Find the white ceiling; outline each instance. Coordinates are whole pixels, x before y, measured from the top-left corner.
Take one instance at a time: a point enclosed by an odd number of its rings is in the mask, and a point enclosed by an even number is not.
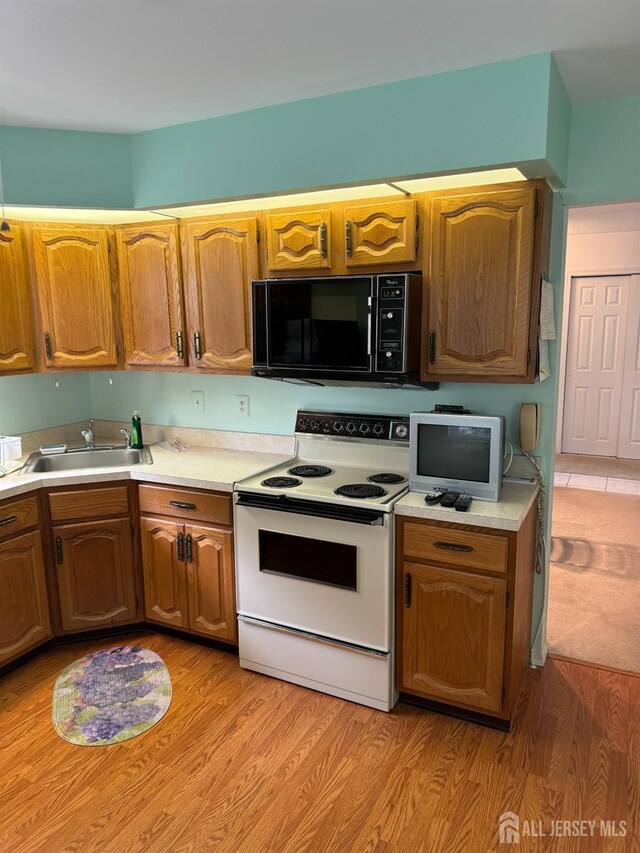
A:
[[[0,0],[0,121],[10,124],[106,131],[134,132],[203,118],[542,52],[553,50],[573,101],[594,100],[640,94],[640,0]]]

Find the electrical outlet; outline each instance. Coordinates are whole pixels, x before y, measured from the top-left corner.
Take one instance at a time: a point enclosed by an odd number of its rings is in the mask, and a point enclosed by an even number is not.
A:
[[[192,391],[191,393],[192,407],[193,411],[199,413],[203,413],[205,410],[205,403],[204,392],[200,391]]]
[[[250,399],[249,395],[236,395],[236,415],[239,417],[249,417]]]

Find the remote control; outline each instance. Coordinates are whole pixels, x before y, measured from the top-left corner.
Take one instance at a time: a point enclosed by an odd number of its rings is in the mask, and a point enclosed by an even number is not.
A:
[[[442,496],[440,502],[441,506],[446,507],[453,507],[460,495],[460,493],[455,491],[446,491]]]
[[[441,499],[446,490],[444,489],[439,489],[432,491],[425,494],[424,500],[426,504],[431,505],[437,504]]]
[[[457,499],[454,506],[455,510],[461,512],[467,512],[471,504],[472,500],[471,496],[465,494],[461,494]]]

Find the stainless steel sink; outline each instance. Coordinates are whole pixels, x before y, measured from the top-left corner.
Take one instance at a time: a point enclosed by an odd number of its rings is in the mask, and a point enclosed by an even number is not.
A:
[[[108,446],[91,449],[70,450],[64,453],[51,455],[44,455],[38,451],[33,453],[29,456],[22,469],[21,474],[68,471],[102,467],[120,467],[141,464],[152,464],[153,460],[150,450],[146,446],[141,449]]]

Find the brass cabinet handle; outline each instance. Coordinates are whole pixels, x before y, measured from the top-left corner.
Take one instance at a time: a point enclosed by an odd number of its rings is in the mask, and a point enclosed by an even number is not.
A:
[[[431,329],[429,333],[429,360],[432,365],[435,361],[435,330]]]
[[[5,519],[0,519],[0,526],[2,526],[7,525],[16,521],[17,521],[17,516],[13,515],[15,516],[10,516],[3,518]]]
[[[197,507],[195,503],[185,502],[174,500],[170,500],[170,505],[177,508],[192,510],[196,509]]]
[[[47,331],[44,332],[45,347],[46,355],[48,359],[52,359],[52,349],[50,333]]]
[[[187,534],[186,539],[186,559],[185,557],[187,563],[192,563],[192,538],[191,534]]]
[[[199,331],[194,331],[194,342],[195,358],[199,360],[201,359],[201,336]]]
[[[435,547],[441,549],[458,551],[463,552],[471,552],[474,550],[472,546],[455,543],[446,542],[440,541],[435,541]]]
[[[62,540],[60,536],[56,536],[56,556],[58,565],[63,563]]]
[[[177,558],[180,563],[184,560],[184,538],[182,533],[177,534]]]
[[[404,605],[407,609],[411,606],[411,593],[412,577],[410,573],[405,573],[404,580]]]
[[[176,333],[176,344],[177,354],[179,358],[183,358],[183,340],[182,331],[178,330]]]
[[[352,256],[352,222],[348,220],[345,224],[345,231],[346,253],[349,258]]]
[[[327,225],[323,222],[320,227],[320,246],[321,254],[322,258],[326,259],[327,255]]]

